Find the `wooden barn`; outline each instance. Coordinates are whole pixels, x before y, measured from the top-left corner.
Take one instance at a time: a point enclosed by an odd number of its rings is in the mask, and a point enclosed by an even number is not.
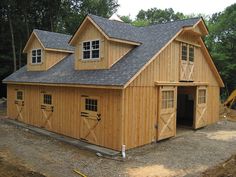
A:
[[[88,14],[73,36],[38,30],[34,30],[23,51],[27,54],[27,65],[3,80],[7,85],[7,111],[10,118],[51,131],[101,146],[120,151],[124,144],[129,149],[175,136],[179,126],[185,126],[195,129],[203,127],[218,121],[219,117],[219,91],[224,85],[202,38],[209,33],[202,18],[195,18],[176,21],[144,27],[135,27],[129,24]]]

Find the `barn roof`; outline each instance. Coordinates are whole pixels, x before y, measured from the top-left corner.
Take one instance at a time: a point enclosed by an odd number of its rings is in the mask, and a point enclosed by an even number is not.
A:
[[[72,36],[70,35],[53,32],[46,31],[37,29],[34,29],[32,34],[36,35],[37,39],[38,39],[45,49],[55,49],[69,51],[73,52],[74,51],[74,47],[69,45],[68,42]],[[25,49],[27,47],[29,43],[27,42]],[[29,42],[31,38],[30,36],[30,39],[28,40]]]
[[[125,23],[110,20],[100,17],[92,15],[88,15],[107,35],[118,39],[122,39],[141,43],[133,49],[109,69],[97,70],[74,70],[74,54],[70,55],[47,71],[27,71],[26,66],[22,68],[6,78],[3,82],[13,82],[36,83],[65,84],[93,85],[104,86],[123,86],[152,59],[154,55],[158,53],[169,42],[185,27],[193,27],[201,18],[195,18],[164,23],[165,24],[159,24],[146,27],[135,27]],[[50,40],[54,38],[49,35]]]

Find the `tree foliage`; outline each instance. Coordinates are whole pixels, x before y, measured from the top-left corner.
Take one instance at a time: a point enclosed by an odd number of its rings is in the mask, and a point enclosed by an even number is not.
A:
[[[18,69],[25,64],[26,60],[26,55],[22,55],[22,50],[28,39],[33,29],[39,29],[57,32],[62,32],[68,34],[73,34],[86,15],[89,13],[105,17],[109,17],[117,10],[118,6],[117,0],[1,0],[0,5],[0,75],[0,81],[4,78],[11,73],[16,69]],[[0,82],[0,97],[5,95],[2,86]]]
[[[163,9],[165,10],[155,8],[151,8],[146,11],[142,10],[141,9],[137,15],[137,20],[140,21],[148,21],[148,24],[164,23],[165,22],[177,20],[182,19],[185,17],[183,13],[177,12],[175,13],[173,9],[171,8]]]
[[[213,14],[209,20],[208,24],[209,30],[210,32],[208,36],[205,40],[208,47],[213,57],[227,88],[230,92],[234,89],[236,88],[236,78],[235,80],[236,74],[236,3],[226,8],[226,10],[220,13]]]

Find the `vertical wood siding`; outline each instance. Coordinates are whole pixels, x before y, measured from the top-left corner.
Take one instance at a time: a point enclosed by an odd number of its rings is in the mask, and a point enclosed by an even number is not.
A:
[[[23,118],[22,122],[33,125],[39,127],[43,125],[45,120],[42,114],[41,108],[42,98],[42,91],[48,93],[52,94],[54,110],[51,119],[52,128],[46,127],[48,130],[79,139],[81,138],[80,132],[82,127],[81,126],[81,119],[80,115],[81,103],[81,94],[95,95],[100,97],[101,115],[101,120],[95,130],[95,132],[98,138],[98,145],[106,147],[117,150],[121,150],[121,103],[121,91],[117,90],[93,89],[72,88],[66,87],[57,87],[35,86],[26,86],[12,85],[8,84],[8,96],[8,109],[8,116],[14,119],[17,115],[17,110],[15,106],[15,102],[16,94],[15,96],[16,89],[20,89],[24,90],[24,95],[25,105],[23,109]]]
[[[46,70],[52,67],[63,59],[70,54],[65,52],[51,51],[45,51],[46,68]]]
[[[123,141],[127,146],[127,148],[131,148],[149,143],[156,139],[155,131],[156,132],[155,127],[157,123],[158,107],[158,87],[154,85],[154,81],[175,82],[179,82],[180,54],[180,42],[174,41],[166,47],[137,77],[125,90],[124,95],[124,120]],[[218,121],[219,117],[219,85],[207,61],[206,56],[201,48],[195,46],[194,77],[194,81],[205,82],[209,83],[208,88],[207,95],[208,99],[207,106],[207,114],[208,124]],[[196,41],[195,39],[191,39],[189,35],[183,37],[184,39],[190,42]]]

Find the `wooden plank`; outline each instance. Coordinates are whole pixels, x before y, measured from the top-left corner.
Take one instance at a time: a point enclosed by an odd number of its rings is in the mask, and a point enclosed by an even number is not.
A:
[[[77,87],[84,88],[91,88],[106,89],[123,89],[123,87],[121,86],[105,86],[91,85],[87,85],[71,84],[61,84],[45,83],[34,83],[26,82],[28,83],[18,82],[12,82],[6,81],[8,82],[2,82],[6,84],[22,85],[26,85],[39,86],[43,86],[58,87],[72,87],[79,88]]]
[[[190,44],[196,47],[200,47],[199,48],[202,46],[198,44],[193,42],[188,41],[184,39],[178,38],[176,38],[175,41],[186,43]]]
[[[206,85],[206,86],[210,84],[206,82],[164,82],[156,81],[155,84],[157,86],[169,86],[167,85],[172,86],[172,85],[175,86],[173,85],[178,86],[193,86]]]

